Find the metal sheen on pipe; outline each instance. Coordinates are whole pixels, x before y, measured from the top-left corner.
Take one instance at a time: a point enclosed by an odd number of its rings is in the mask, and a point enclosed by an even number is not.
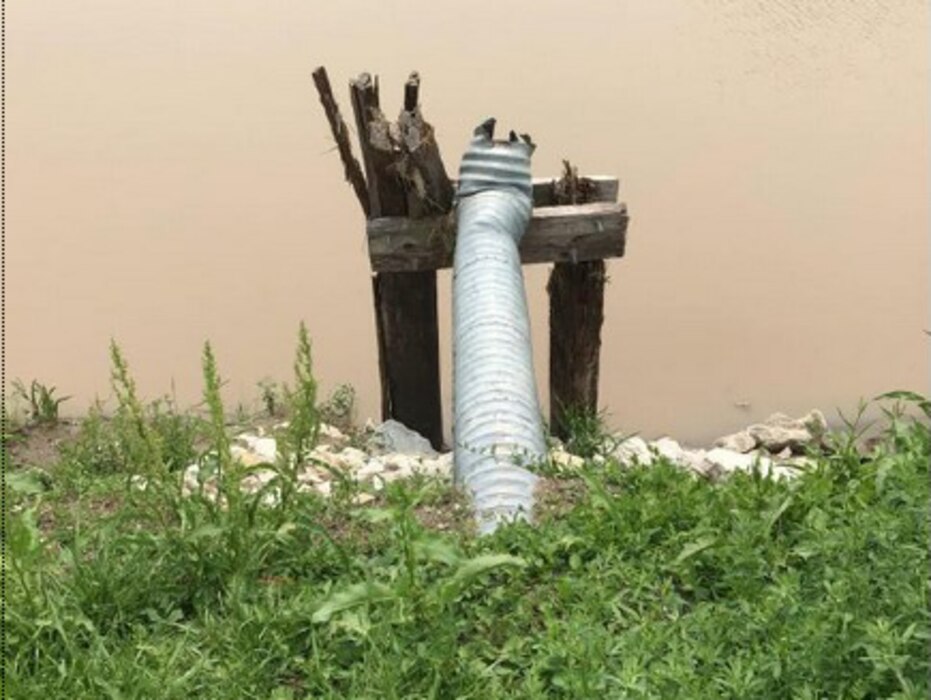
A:
[[[471,490],[480,533],[491,533],[502,521],[530,518],[536,477],[526,467],[545,459],[546,447],[532,360],[530,325],[518,247],[532,213],[532,187],[530,159],[535,147],[526,135],[520,141],[512,131],[510,141],[493,140],[495,120],[491,118],[478,127],[460,165],[457,212],[458,222],[453,274],[454,431],[454,464],[456,479]]]

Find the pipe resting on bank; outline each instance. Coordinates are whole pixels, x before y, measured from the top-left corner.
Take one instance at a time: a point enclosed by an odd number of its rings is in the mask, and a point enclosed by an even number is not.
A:
[[[477,128],[461,163],[457,196],[457,232],[453,274],[454,434],[455,447],[454,460],[456,480],[471,491],[480,533],[493,532],[500,522],[530,518],[536,477],[526,468],[543,460],[547,452],[533,367],[530,326],[518,246],[527,228],[532,210],[531,156],[535,148],[529,137],[511,132],[509,141],[493,140],[495,120],[491,118]]]

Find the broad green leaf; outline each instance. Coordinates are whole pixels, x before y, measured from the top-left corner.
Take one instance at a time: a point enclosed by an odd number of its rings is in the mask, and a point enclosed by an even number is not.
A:
[[[459,567],[456,572],[449,580],[446,585],[450,592],[460,589],[477,577],[487,572],[507,566],[526,567],[526,561],[522,558],[506,554],[488,554],[478,556],[463,562]]]
[[[579,544],[584,544],[585,540],[581,536],[571,535],[565,535],[558,539],[554,544],[554,549],[557,550],[562,549],[567,551]]]
[[[50,487],[51,478],[34,470],[28,470],[26,471],[18,471],[8,472],[5,476],[6,484],[10,487],[13,492],[23,495],[33,495],[42,493]]]
[[[314,613],[311,618],[313,623],[326,623],[336,614],[369,603],[381,602],[395,598],[396,594],[392,589],[383,584],[372,582],[362,582],[334,592],[326,599]]]
[[[915,392],[904,390],[897,390],[884,393],[877,396],[874,400],[882,400],[886,399],[901,400],[917,404],[919,408],[927,417],[931,418],[931,399]]]
[[[791,550],[792,554],[806,560],[818,553],[818,551],[814,546],[804,545],[798,545]]]
[[[216,537],[224,533],[224,528],[216,525],[206,524],[198,527],[192,531],[186,534],[186,538],[192,541],[196,541]]]
[[[877,469],[875,479],[875,486],[877,494],[881,494],[884,488],[884,485],[889,473],[896,463],[892,457],[888,456],[884,456],[878,460],[876,464]]]
[[[793,496],[786,497],[777,509],[770,514],[767,519],[767,532],[771,531],[775,524],[792,503]]]
[[[281,538],[285,538],[292,532],[297,529],[296,523],[289,521],[284,523],[277,529],[276,533],[276,537]]]
[[[371,628],[371,624],[364,610],[360,611],[352,610],[354,611],[348,611],[337,620],[334,620],[332,624],[334,628],[339,629],[353,635],[360,637],[367,637]]]
[[[713,546],[717,543],[717,538],[712,536],[706,536],[686,545],[681,552],[673,562],[673,566],[680,564],[695,555]]]
[[[442,563],[451,566],[458,564],[462,560],[456,548],[450,543],[437,538],[431,538],[417,541],[413,543],[413,548],[418,559]]]
[[[40,535],[35,515],[35,508],[29,508],[10,519],[7,541],[10,555],[15,558],[22,558],[38,550],[41,545]]]
[[[395,514],[392,510],[383,508],[370,508],[362,510],[361,514],[364,519],[374,524],[383,522],[394,519]]]

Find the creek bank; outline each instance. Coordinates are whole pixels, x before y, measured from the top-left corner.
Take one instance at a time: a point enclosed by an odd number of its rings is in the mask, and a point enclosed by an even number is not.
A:
[[[592,459],[597,463],[624,468],[640,465],[646,466],[665,460],[699,477],[714,480],[723,479],[736,472],[749,472],[755,469],[764,477],[792,479],[812,466],[812,460],[804,455],[809,450],[823,445],[828,426],[821,411],[813,410],[801,418],[793,419],[783,414],[775,414],[763,422],[718,439],[710,448],[689,448],[669,437],[648,441],[638,436],[608,436]],[[453,452],[436,452],[427,439],[397,421],[390,420],[378,425],[371,422],[356,436],[349,436],[332,425],[321,425],[318,443],[301,465],[294,466],[298,492],[312,491],[326,497],[333,495],[339,483],[347,479],[363,487],[353,498],[357,504],[369,503],[390,482],[420,475],[451,482],[453,475]],[[264,489],[263,501],[272,505],[279,497],[272,483],[278,475],[273,466],[278,458],[277,440],[262,428],[237,434],[231,449],[233,458],[249,471],[240,484],[245,493],[256,493]],[[182,473],[182,491],[187,495],[201,490],[205,496],[215,498],[218,492],[216,476],[197,464],[191,464]],[[572,471],[581,468],[586,461],[555,440],[549,451],[550,464],[559,470]],[[272,432],[287,428],[287,422],[273,426]],[[140,476],[136,483],[141,489],[146,485]]]

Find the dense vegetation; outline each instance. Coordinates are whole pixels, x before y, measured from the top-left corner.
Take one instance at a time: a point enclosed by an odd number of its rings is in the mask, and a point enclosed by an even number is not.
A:
[[[609,460],[569,472],[541,467],[555,493],[567,494],[563,502],[548,500],[535,526],[513,525],[478,540],[463,526],[440,532],[421,524],[420,509],[455,502],[448,485],[420,478],[390,485],[369,508],[352,505],[354,485],[348,478],[331,500],[295,491],[292,465],[315,441],[319,415],[306,335],[302,328],[294,387],[282,393],[292,419],[277,468],[283,496],[273,508],[258,505],[263,493],[245,497],[236,486],[244,471],[231,460],[218,374],[210,346],[204,348],[206,418],[176,413],[169,404],[142,405],[118,347],[111,348],[119,409],[110,420],[94,413],[48,473],[13,468],[5,482],[5,688],[10,698],[521,698],[925,698],[929,692],[928,529],[929,436],[926,399],[905,393],[883,399],[917,408],[910,414],[889,406],[880,439],[865,457],[854,425],[815,455],[817,467],[791,483],[742,474],[715,485],[666,464],[623,470]],[[225,508],[203,495],[180,498],[178,470],[195,458],[219,475]],[[144,475],[147,486],[141,491],[132,475]]]

